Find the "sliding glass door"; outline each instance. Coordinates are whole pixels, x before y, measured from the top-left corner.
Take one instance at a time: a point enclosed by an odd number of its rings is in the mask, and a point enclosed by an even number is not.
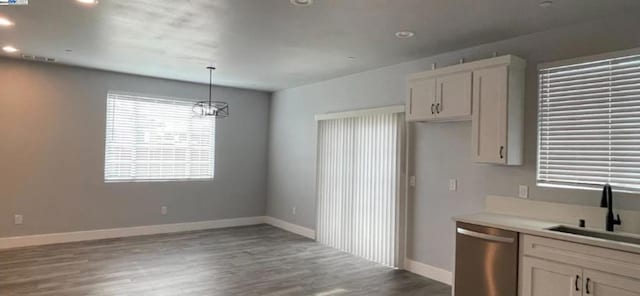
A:
[[[404,130],[404,115],[387,108],[376,111],[347,113],[343,116],[329,116],[325,118],[318,118],[317,175],[318,218],[317,231],[317,240],[322,243],[388,266],[398,266],[400,227],[400,198],[403,186],[401,178],[402,142]]]

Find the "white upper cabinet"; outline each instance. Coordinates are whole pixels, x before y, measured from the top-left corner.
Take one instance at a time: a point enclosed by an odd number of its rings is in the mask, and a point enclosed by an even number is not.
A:
[[[408,97],[406,109],[407,111],[406,119],[409,121],[442,121],[465,120],[470,119],[471,111],[472,72],[467,72],[469,71],[438,76],[434,76],[418,77],[414,79],[410,79],[408,83]]]
[[[506,64],[489,67],[474,71],[473,92],[473,105],[475,109],[472,118],[472,157],[476,162],[507,165],[522,165],[523,154],[524,102],[524,62],[518,59]]]
[[[507,90],[508,68],[505,66],[501,66],[479,70],[474,73],[473,103],[476,108],[472,120],[472,144],[474,161],[479,162],[501,164],[506,164],[507,160],[507,150],[508,116],[507,103],[508,97]]]
[[[472,120],[472,158],[475,162],[505,165],[522,165],[523,148],[524,104],[524,85],[526,61],[511,55],[498,57],[461,64],[410,75],[408,79],[407,121],[445,121]]]
[[[472,93],[472,72],[462,72],[439,77],[436,80],[436,104],[435,109],[437,118],[446,119],[468,119],[472,112],[471,107],[472,101],[471,97]]]
[[[433,119],[436,115],[435,111],[436,93],[436,83],[435,78],[428,78],[413,81],[409,81],[409,93],[406,108],[406,120],[411,121],[419,121]]]

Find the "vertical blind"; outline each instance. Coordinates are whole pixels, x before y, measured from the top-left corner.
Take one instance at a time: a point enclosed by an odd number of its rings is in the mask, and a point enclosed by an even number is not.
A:
[[[619,57],[592,59],[590,61],[549,67],[541,67],[539,71],[538,163],[537,180],[540,185],[590,188],[609,183],[618,190],[640,192],[640,54],[625,54]]]
[[[396,245],[398,219],[397,214],[399,190],[399,153],[403,120],[401,113],[393,113],[318,121],[318,158],[317,179],[318,215],[317,240],[322,243],[388,266],[397,266]]]
[[[193,102],[156,98],[146,96],[115,93],[109,93],[107,97],[105,164],[105,182],[188,180],[195,179],[212,179],[214,175],[215,145],[215,120],[193,116],[192,109]]]

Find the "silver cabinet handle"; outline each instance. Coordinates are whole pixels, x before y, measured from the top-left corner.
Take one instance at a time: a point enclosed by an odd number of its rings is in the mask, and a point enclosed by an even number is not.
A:
[[[505,243],[514,243],[514,238],[506,237],[499,236],[482,233],[469,230],[458,227],[457,229],[457,233],[468,236],[496,242]]]

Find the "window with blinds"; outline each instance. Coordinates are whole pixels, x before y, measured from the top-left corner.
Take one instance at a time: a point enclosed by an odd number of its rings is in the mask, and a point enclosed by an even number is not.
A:
[[[537,181],[539,185],[548,186],[580,188],[599,188],[607,182],[620,191],[640,192],[640,51],[627,52],[623,54],[611,54],[606,57],[592,58],[578,62],[540,66],[539,75],[538,160]]]
[[[114,182],[163,181],[213,179],[214,175],[215,145],[215,120],[193,116],[192,109],[193,102],[110,92],[107,97],[105,164],[105,182]]]

